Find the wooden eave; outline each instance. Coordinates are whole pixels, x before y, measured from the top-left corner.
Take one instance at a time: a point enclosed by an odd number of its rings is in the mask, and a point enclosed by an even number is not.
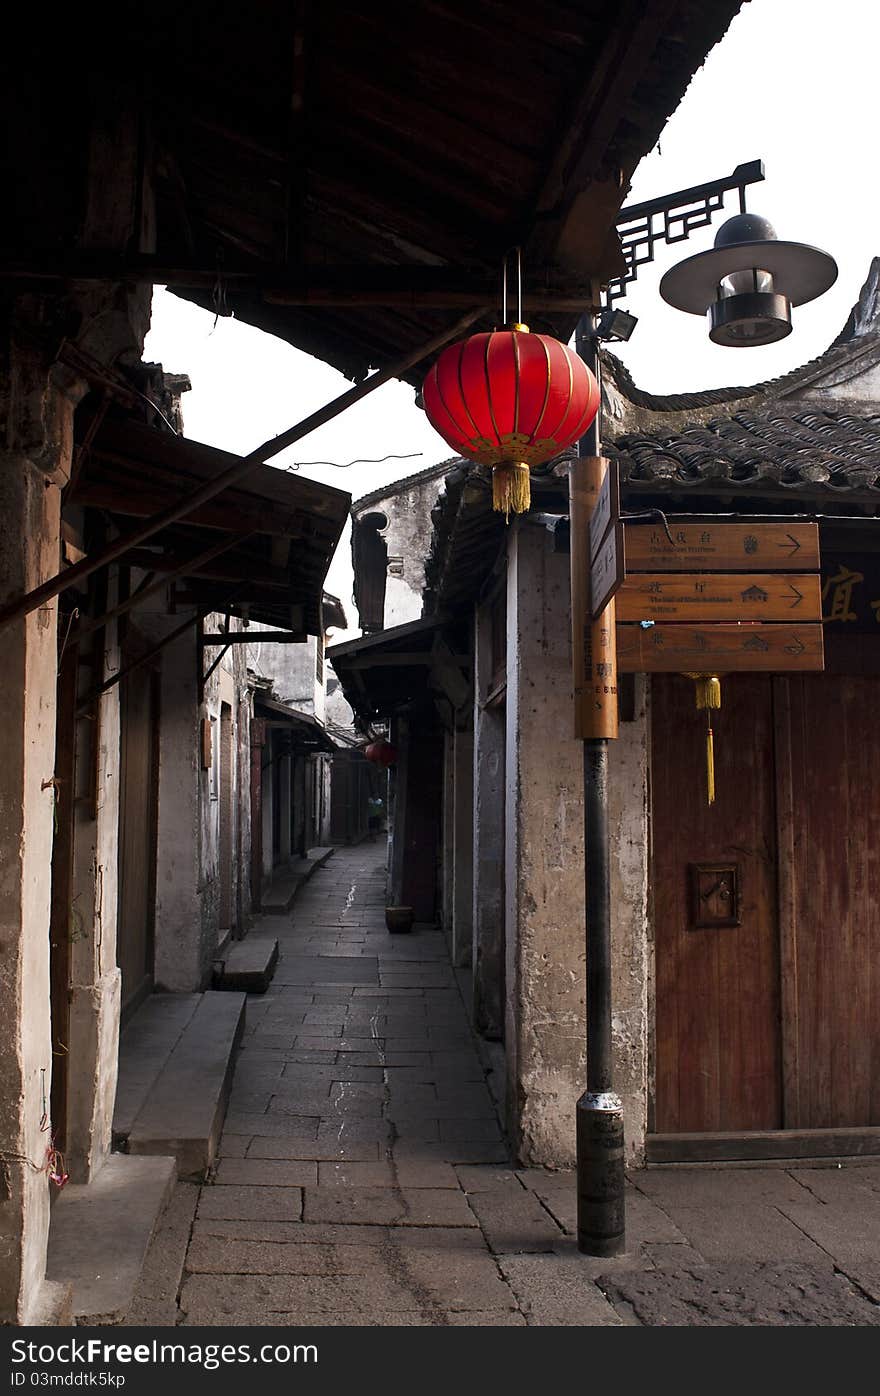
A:
[[[637,161],[652,148],[694,73],[740,7],[741,0],[552,0],[533,6],[484,0],[293,3],[174,5],[158,0],[148,10],[119,12],[98,46],[81,36],[48,67],[49,34],[18,50],[11,92],[13,111],[44,107],[22,130],[8,183],[19,200],[0,259],[0,276],[125,279],[153,277],[200,305],[239,317],[333,364],[353,379],[401,355],[453,321],[472,295],[485,307],[485,325],[498,321],[500,258],[515,244],[525,248],[526,314],[531,325],[567,337],[600,282],[622,269],[614,222]],[[90,105],[133,112],[144,186],[132,190],[132,207],[141,224],[115,245],[76,235],[76,213],[89,202],[81,195]],[[33,132],[38,125],[60,130],[60,145],[50,168]],[[420,363],[404,376],[418,384],[426,366]],[[42,161],[41,187],[34,184],[33,167]]]
[[[205,564],[182,572],[175,585],[181,603],[241,616],[304,634],[322,635],[323,580],[348,515],[349,494],[269,466],[257,466],[242,485],[224,490],[216,498],[125,555],[124,563],[158,575],[179,571],[181,566],[227,535],[230,547]],[[221,473],[235,458],[229,453],[110,414],[100,424],[65,495],[64,505],[103,511],[124,531],[127,521],[151,517],[194,486]],[[90,417],[78,414],[79,439],[88,436]]]

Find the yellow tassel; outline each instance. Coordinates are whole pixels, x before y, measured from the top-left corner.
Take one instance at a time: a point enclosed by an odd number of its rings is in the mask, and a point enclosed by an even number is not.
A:
[[[707,710],[708,724],[706,754],[708,804],[711,806],[715,800],[714,742],[711,720],[711,711],[721,709],[721,686],[719,677],[711,674],[689,673],[687,677],[692,678],[696,685],[695,696],[697,710]]]
[[[526,513],[530,506],[530,484],[529,465],[523,462],[507,462],[493,467],[493,509],[504,513],[508,523],[510,513]]]
[[[714,675],[699,674],[691,676],[696,679],[696,709],[721,709],[721,687],[719,678]]]

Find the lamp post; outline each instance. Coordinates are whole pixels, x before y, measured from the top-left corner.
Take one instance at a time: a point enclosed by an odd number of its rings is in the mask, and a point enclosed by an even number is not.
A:
[[[601,405],[568,470],[572,591],[572,640],[576,735],[583,740],[586,946],[586,1089],[576,1106],[578,1250],[605,1258],[625,1251],[625,1149],[622,1102],[613,1087],[609,793],[609,742],[617,737],[616,617],[613,598],[595,620],[589,602],[589,519],[608,467],[601,455]],[[732,348],[772,343],[791,332],[791,307],[820,296],[836,280],[837,266],[828,254],[801,244],[780,242],[768,221],[745,211],[745,185],[764,179],[762,164],[738,166],[731,177],[623,209],[617,221],[628,269],[624,277],[610,285],[604,310],[583,316],[576,333],[576,350],[600,383],[600,339],[628,339],[636,320],[612,306],[642,264],[653,259],[655,242],[680,241],[722,209],[725,191],[738,189],[741,212],[721,226],[713,249],[690,258],[667,272],[660,283],[661,296],[679,309],[709,316],[711,340]]]

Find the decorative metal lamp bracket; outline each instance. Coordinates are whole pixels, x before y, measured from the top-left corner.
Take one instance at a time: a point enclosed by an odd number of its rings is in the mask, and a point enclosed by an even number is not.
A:
[[[714,215],[723,209],[725,194],[735,190],[739,196],[739,212],[746,212],[745,194],[746,186],[765,180],[764,162],[756,160],[739,166],[727,177],[622,208],[615,223],[628,269],[624,275],[609,282],[605,294],[605,305],[610,305],[625,295],[628,285],[636,280],[639,268],[653,261],[656,244],[670,244],[687,240],[693,231],[710,224]]]

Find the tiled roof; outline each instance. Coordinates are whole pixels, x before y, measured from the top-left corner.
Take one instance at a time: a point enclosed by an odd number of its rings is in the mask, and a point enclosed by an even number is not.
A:
[[[793,489],[821,486],[836,490],[880,490],[880,412],[869,415],[808,408],[791,413],[744,410],[672,432],[624,435],[605,447],[607,454],[618,458],[622,479],[633,484],[649,482],[668,487],[725,483],[745,490],[770,485]]]

